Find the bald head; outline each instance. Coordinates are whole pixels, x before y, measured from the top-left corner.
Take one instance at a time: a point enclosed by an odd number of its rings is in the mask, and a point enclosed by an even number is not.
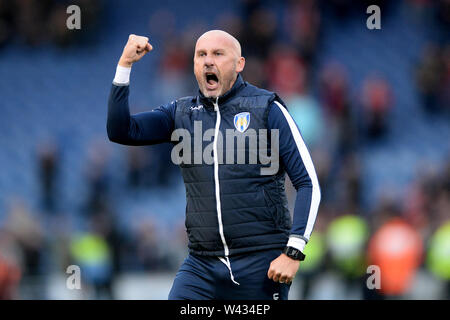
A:
[[[222,95],[231,89],[237,77],[237,74],[243,70],[245,64],[245,60],[241,55],[241,47],[239,41],[227,32],[220,30],[212,30],[205,33],[199,37],[196,43],[194,57],[194,72],[200,89],[205,96],[210,97],[217,97]]]
[[[235,54],[237,58],[241,57],[241,46],[238,40],[230,34],[224,31],[220,30],[210,30],[201,35],[198,39],[196,43],[196,47],[204,41],[213,41],[219,43],[224,46],[229,47]]]

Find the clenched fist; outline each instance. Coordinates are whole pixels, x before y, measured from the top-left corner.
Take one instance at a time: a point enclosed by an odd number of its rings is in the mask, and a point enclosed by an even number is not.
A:
[[[300,261],[292,259],[283,253],[277,258],[271,262],[267,275],[269,279],[271,279],[276,282],[285,283],[291,283],[295,276],[298,270],[300,263]]]
[[[129,37],[128,41],[125,46],[121,57],[119,61],[119,65],[123,67],[131,67],[133,63],[139,61],[145,54],[149,52],[153,49],[152,45],[148,42],[148,38],[143,36],[139,36],[132,34]]]

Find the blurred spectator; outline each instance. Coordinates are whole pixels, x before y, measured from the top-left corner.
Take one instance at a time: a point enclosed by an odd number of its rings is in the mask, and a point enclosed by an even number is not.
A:
[[[331,63],[326,65],[321,73],[320,78],[319,90],[322,104],[327,112],[331,116],[330,120],[334,122],[337,127],[337,148],[338,156],[344,156],[349,152],[355,151],[357,144],[357,127],[352,112],[353,107],[351,101],[348,85],[347,73],[343,66],[337,63]]]
[[[243,1],[246,2],[246,7],[244,7],[243,21],[248,22],[243,28],[240,36],[240,40],[243,52],[243,56],[255,56],[264,60],[268,55],[272,45],[277,37],[276,31],[277,25],[277,18],[274,12],[271,10],[262,6],[257,5],[253,5],[253,1]]]
[[[345,212],[349,212],[357,214],[361,213],[362,203],[362,194],[361,161],[357,153],[351,153],[342,159],[342,164],[340,168],[339,174],[337,177],[337,188],[336,192],[339,196],[339,208]]]
[[[29,211],[25,203],[19,199],[13,203],[6,222],[5,228],[19,248],[23,265],[19,267],[22,270],[23,280],[26,286],[24,295],[30,298],[36,298],[43,297],[42,290],[42,280],[41,276],[43,275],[42,264],[45,242],[45,236],[44,231],[36,218]]]
[[[298,50],[303,59],[309,63],[311,63],[315,57],[319,38],[320,22],[320,14],[318,9],[316,0],[291,0],[286,8],[287,14],[287,18],[285,21],[285,28],[291,44]]]
[[[93,289],[94,299],[112,299],[113,297],[111,288],[112,280],[112,274],[111,255],[110,248],[103,236],[94,232],[85,232],[75,235],[73,238],[70,245],[70,250],[73,261],[74,264],[80,267],[81,275],[83,282],[82,286],[86,286]]]
[[[308,258],[303,261],[298,271],[297,276],[301,279],[302,283],[301,298],[304,299],[309,299],[312,287],[317,279],[323,271],[324,264],[325,264],[324,260],[326,259],[326,250],[327,250],[325,238],[323,234],[323,231],[318,228],[320,230],[315,230],[314,234],[312,234],[305,249],[304,253]]]
[[[87,188],[88,192],[86,206],[85,210],[87,215],[92,215],[103,210],[108,206],[109,198],[109,185],[110,179],[107,168],[108,154],[104,140],[96,141],[95,139],[88,151],[87,178]]]
[[[422,236],[427,238],[431,236],[431,233],[442,225],[448,219],[450,210],[450,162],[445,167],[440,170],[436,168],[431,169],[424,166],[416,170],[421,173],[410,187],[404,200],[404,216],[417,230],[421,232]]]
[[[92,228],[95,232],[97,234],[104,238],[110,250],[111,266],[111,275],[109,280],[105,285],[109,296],[114,297],[114,293],[112,289],[112,285],[117,276],[122,272],[122,263],[124,251],[126,250],[124,238],[116,217],[116,213],[112,210],[112,206],[109,205],[105,210],[98,213],[92,217]]]
[[[443,49],[443,55],[442,53],[444,64],[444,68],[445,72],[443,82],[441,88],[442,86],[441,95],[441,105],[443,109],[447,114],[447,116],[450,112],[450,44],[447,44]]]
[[[114,299],[113,283],[117,275],[122,271],[121,266],[122,255],[124,248],[121,234],[118,229],[116,216],[112,209],[111,203],[109,202],[102,202],[101,206],[96,208],[87,218],[88,226],[88,230],[84,232],[77,232],[71,237],[69,245],[71,262],[80,267],[83,280],[88,287],[92,290],[95,298],[100,299]]]
[[[5,259],[0,256],[0,300],[9,300],[17,298],[16,291],[17,286],[20,279],[20,270],[15,266],[11,264]]]
[[[139,188],[137,187],[142,187],[144,182],[143,179],[145,175],[146,164],[147,160],[148,162],[147,153],[144,148],[128,147],[127,150],[128,151],[127,156],[127,178],[128,186],[134,189]]]
[[[18,299],[20,296],[18,289],[21,278],[20,259],[20,249],[14,239],[8,231],[0,228],[0,300]]]
[[[184,221],[180,221],[177,225],[173,227],[173,231],[171,235],[171,242],[166,242],[165,249],[170,251],[170,255],[168,257],[170,260],[170,270],[177,270],[182,263],[186,257],[188,253],[188,240],[185,226]]]
[[[393,105],[392,89],[387,81],[380,77],[376,77],[372,76],[367,78],[364,82],[362,92],[362,103],[365,120],[367,131],[366,133],[370,139],[377,139],[382,137],[387,133],[388,127],[388,114]]]
[[[432,218],[427,207],[428,200],[421,181],[417,181],[411,185],[409,189],[406,194],[404,201],[404,216],[406,220],[410,222],[411,225],[421,232],[423,236],[427,235],[431,226],[430,221]]]
[[[136,254],[141,266],[147,271],[166,271],[170,270],[170,262],[166,254],[162,251],[162,247],[160,244],[160,236],[157,231],[157,227],[152,219],[146,219],[145,221],[141,221],[136,227],[136,242],[137,250]]]
[[[270,80],[268,84],[270,89],[278,93],[282,97],[288,97],[295,94],[304,94],[308,88],[307,78],[308,80],[308,71],[307,66],[303,60],[296,51],[295,49],[287,45],[277,44],[272,49],[269,57],[266,62],[267,78]]]
[[[348,89],[348,82],[346,68],[340,64],[335,62],[332,62],[325,65],[320,75],[320,91],[321,101],[330,114],[338,117],[345,112],[345,110],[349,108],[349,101],[350,99]]]
[[[268,82],[267,79],[267,75],[264,69],[264,60],[256,56],[246,56],[245,68],[242,73],[244,81],[246,81],[256,86],[262,87],[266,87]]]
[[[410,287],[417,269],[421,263],[423,251],[423,246],[422,239],[416,230],[404,221],[398,218],[396,218],[386,222],[380,229],[378,229],[372,237],[369,244],[369,263],[378,266],[382,275],[380,279],[381,285],[379,292],[383,297],[388,298],[400,297],[406,294]]]
[[[450,187],[449,183],[450,179],[450,162],[441,170],[436,169],[431,171],[423,169],[418,172],[423,172],[421,176],[419,176],[416,183],[413,187],[410,196],[404,200],[405,202],[409,200],[412,202],[406,206],[407,218],[416,218],[411,221],[421,221],[420,214],[422,212],[425,225],[422,231],[426,226],[425,233],[428,237],[430,230],[436,230],[442,223],[448,219],[448,214],[450,211]],[[414,196],[414,200],[411,198]]]
[[[448,61],[444,61],[444,58],[440,48],[435,45],[428,45],[425,50],[422,59],[417,67],[417,83],[419,91],[422,96],[423,105],[426,111],[433,113],[441,110],[442,108],[440,98],[446,88],[448,89],[449,84],[450,62]],[[446,59],[449,59],[448,52]]]
[[[402,215],[402,208],[401,203],[389,195],[381,197],[381,198],[375,207],[370,213],[368,217],[370,220],[370,225],[372,229],[372,232],[382,227],[386,223],[391,220],[398,218],[399,219],[403,218]]]
[[[427,266],[432,273],[438,278],[442,280],[445,284],[446,288],[446,299],[450,299],[450,256],[449,252],[450,244],[450,221],[447,221],[446,223],[439,227],[436,231],[432,236],[430,240],[427,257]]]
[[[104,210],[97,213],[89,218],[90,230],[86,233],[78,235],[72,239],[71,247],[72,259],[74,259],[74,263],[80,263],[80,268],[85,272],[84,279],[87,285],[92,286],[96,298],[107,299],[115,299],[115,294],[113,288],[114,282],[122,270],[121,261],[124,248],[122,238],[117,226],[115,215],[108,205]]]
[[[57,203],[57,197],[56,190],[58,189],[57,182],[57,177],[59,166],[59,157],[57,147],[54,143],[48,141],[38,146],[39,178],[41,190],[41,197],[42,205],[45,211],[50,213],[54,213],[56,209]]]
[[[364,285],[364,278],[366,274],[366,264],[365,251],[367,240],[369,236],[369,227],[366,220],[359,216],[352,214],[346,214],[336,218],[329,223],[326,233],[326,239],[332,264],[344,280],[346,293],[344,291],[343,296],[348,297],[351,291],[357,291],[361,292]]]

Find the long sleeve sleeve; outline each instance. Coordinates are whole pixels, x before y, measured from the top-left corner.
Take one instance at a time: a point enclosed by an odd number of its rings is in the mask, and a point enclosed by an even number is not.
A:
[[[113,142],[128,145],[148,145],[166,142],[170,142],[171,135],[174,127],[174,119],[176,107],[176,102],[172,102],[164,106],[161,106],[152,111],[139,113],[134,115],[130,115],[128,100],[129,96],[129,85],[113,82],[110,93],[108,103],[107,126],[107,131],[109,139]]]
[[[295,203],[293,219],[293,223],[289,240],[287,245],[294,247],[302,252],[310,237],[316,218],[321,197],[319,184],[312,160],[298,128],[295,122],[286,108],[277,101],[274,101],[270,107],[268,122],[269,129],[278,129],[280,138],[279,143],[279,151],[280,159],[297,192]]]

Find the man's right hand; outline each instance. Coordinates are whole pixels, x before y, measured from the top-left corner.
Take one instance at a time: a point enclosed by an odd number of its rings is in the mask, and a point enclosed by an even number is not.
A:
[[[121,57],[118,64],[123,67],[131,67],[133,63],[140,60],[145,54],[149,52],[153,49],[152,45],[148,42],[148,38],[143,36],[139,36],[132,34],[129,37],[128,41],[125,46]]]

